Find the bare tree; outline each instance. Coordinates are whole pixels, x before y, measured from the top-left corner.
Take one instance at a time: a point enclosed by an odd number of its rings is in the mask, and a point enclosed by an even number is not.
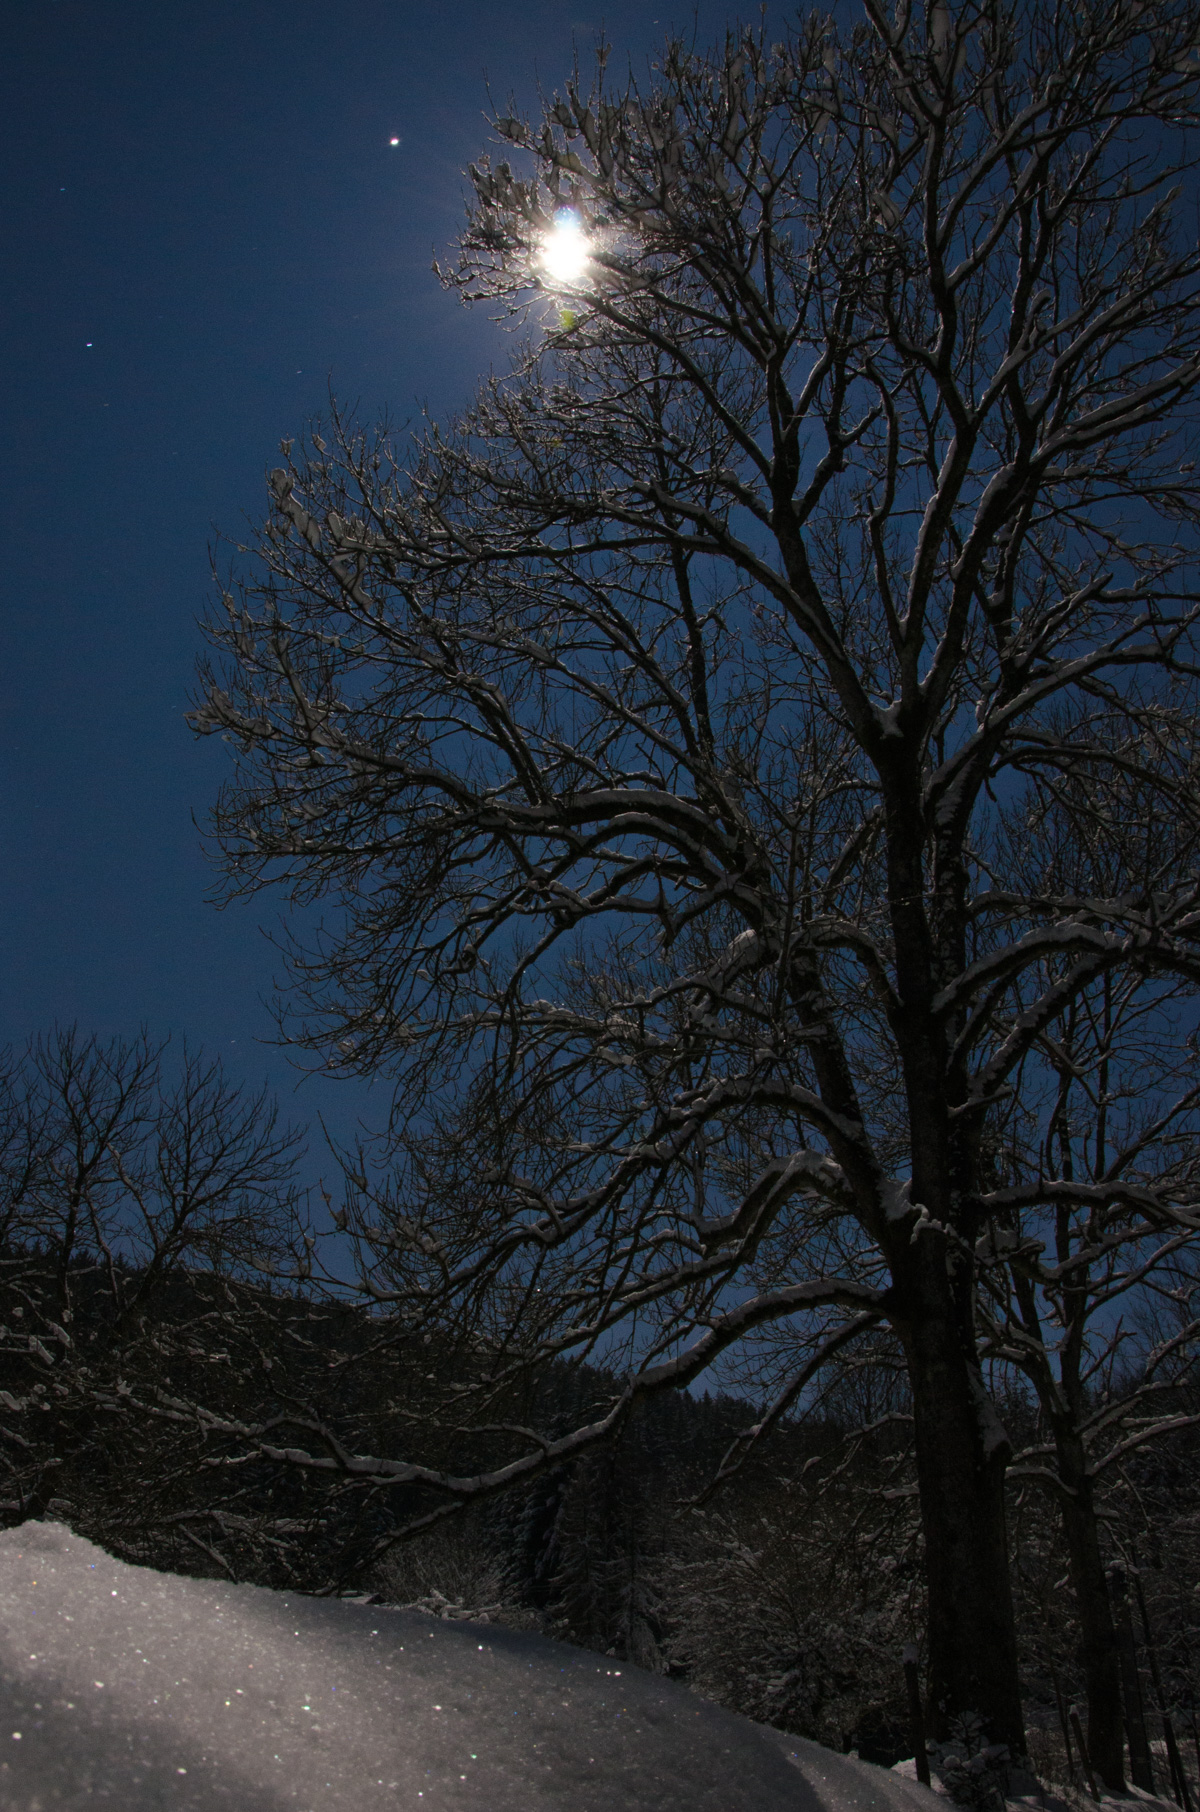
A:
[[[57,1499],[83,1527],[110,1534],[115,1522],[142,1531],[169,1512],[181,1531],[208,1518],[194,1487],[203,1464],[203,1432],[194,1414],[171,1409],[171,1388],[246,1407],[239,1374],[261,1328],[261,1267],[289,1263],[302,1240],[302,1194],[294,1176],[302,1135],[282,1124],[270,1100],[229,1081],[216,1061],[185,1051],[174,1066],[148,1038],[104,1041],[67,1028],[4,1056],[0,1070],[0,1446],[8,1493],[0,1510],[10,1522],[41,1514]]]
[[[395,1078],[394,1181],[358,1169],[347,1210],[373,1264],[368,1284],[411,1325],[465,1330],[480,1364],[457,1393],[463,1424],[523,1365],[566,1352],[624,1354],[627,1380],[608,1415],[562,1434],[513,1430],[511,1459],[470,1477],[392,1467],[465,1502],[604,1436],[644,1392],[685,1384],[755,1324],[807,1315],[819,1326],[813,1356],[886,1319],[908,1364],[927,1572],[929,1691],[936,1732],[977,1711],[994,1741],[1023,1744],[1003,1505],[1010,1441],[983,1384],[976,1337],[976,1246],[993,1216],[988,1141],[1049,1027],[1105,975],[1197,976],[1196,481],[1192,466],[1200,318],[1191,146],[1200,74],[1195,6],[993,1],[887,12],[873,0],[849,32],[812,15],[780,46],[741,32],[710,58],[669,43],[648,87],[576,80],[536,118],[495,121],[523,168],[483,162],[451,285],[525,325],[512,376],[486,385],[473,412],[403,452],[337,418],[271,478],[273,511],[213,631],[228,660],[208,674],[196,727],[228,737],[240,763],[215,818],[234,891],[276,884],[335,906],[322,941],[293,952],[302,1041],[336,1068]],[[1156,1221],[1193,1230],[1196,1207],[1166,1179],[1154,1185]],[[743,1289],[771,1241],[794,1253],[790,1282]]]
[[[1197,1243],[1192,1221],[1200,1190],[1194,989],[1133,964],[1073,992],[1061,1015],[1045,1026],[1024,1061],[1020,1085],[989,1131],[996,1186],[986,1196],[993,1223],[982,1245],[981,1318],[988,1355],[1016,1366],[1035,1387],[1044,1440],[1017,1455],[1014,1473],[1049,1485],[1060,1511],[1078,1613],[1088,1704],[1088,1747],[1093,1766],[1111,1790],[1124,1790],[1122,1722],[1118,1648],[1106,1583],[1100,1509],[1105,1486],[1136,1449],[1196,1420],[1180,1403],[1180,1389],[1197,1357],[1193,1285],[1186,1279]],[[1065,960],[1053,960],[1023,981],[1031,1003],[1045,996],[1063,973]],[[1125,840],[1124,826],[1099,832],[1096,854]],[[1137,834],[1155,835],[1149,814]]]

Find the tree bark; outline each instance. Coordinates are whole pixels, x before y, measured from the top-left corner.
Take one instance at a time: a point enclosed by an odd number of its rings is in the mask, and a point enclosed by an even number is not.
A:
[[[907,1310],[893,1319],[905,1348],[913,1396],[917,1474],[926,1557],[928,1612],[930,1722],[937,1740],[947,1740],[955,1718],[978,1713],[990,1742],[1007,1744],[1014,1757],[1025,1754],[1025,1736],[1018,1681],[1017,1650],[1006,1531],[1004,1480],[1010,1450],[1006,1435],[989,1402],[974,1355],[971,1332],[963,1328],[951,1289],[940,1235],[920,1233],[911,1259],[900,1258],[897,1295]]]
[[[1088,1711],[1087,1744],[1092,1766],[1110,1792],[1125,1792],[1119,1652],[1106,1581],[1094,1501],[1094,1490],[1081,1440],[1076,1436],[1061,1434],[1056,1440],[1059,1477],[1067,1489],[1061,1498],[1063,1527],[1068,1550],[1070,1575],[1078,1611]]]

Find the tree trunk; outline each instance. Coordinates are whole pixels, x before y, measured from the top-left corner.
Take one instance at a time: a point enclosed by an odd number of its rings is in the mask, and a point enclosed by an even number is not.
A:
[[[948,1739],[954,1719],[976,1712],[991,1742],[1007,1744],[1014,1757],[1025,1753],[1004,1503],[1004,1474],[1011,1449],[988,1397],[969,1340],[958,1320],[938,1236],[921,1234],[913,1258],[900,1266],[909,1276],[897,1279],[897,1294],[910,1312],[893,1320],[906,1351],[913,1398],[916,1457],[928,1587],[929,1692],[933,1733],[938,1740]]]
[[[1092,1766],[1110,1792],[1125,1792],[1123,1726],[1118,1645],[1101,1552],[1092,1485],[1081,1441],[1076,1436],[1062,1435],[1057,1440],[1058,1475],[1069,1492],[1061,1497],[1063,1526],[1068,1550],[1071,1581],[1078,1609],[1088,1711],[1087,1742]]]
[[[1111,1574],[1114,1617],[1121,1668],[1125,1730],[1129,1748],[1130,1774],[1134,1785],[1151,1794],[1156,1792],[1152,1761],[1124,1571],[1122,1567],[1114,1567]]]

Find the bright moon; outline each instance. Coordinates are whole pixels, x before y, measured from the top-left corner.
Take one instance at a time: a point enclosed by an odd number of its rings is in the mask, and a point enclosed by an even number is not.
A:
[[[556,216],[554,227],[544,240],[541,255],[543,268],[552,281],[561,284],[576,284],[583,276],[589,262],[588,243],[577,216],[567,211]]]

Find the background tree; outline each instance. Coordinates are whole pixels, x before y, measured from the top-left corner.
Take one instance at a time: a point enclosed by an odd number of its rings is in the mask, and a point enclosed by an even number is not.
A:
[[[215,818],[234,890],[276,883],[338,904],[321,943],[294,953],[304,1042],[340,1067],[395,1077],[392,1180],[351,1165],[350,1218],[398,1319],[469,1336],[478,1364],[456,1395],[464,1426],[524,1367],[569,1352],[621,1355],[627,1380],[606,1414],[560,1437],[510,1431],[510,1459],[477,1478],[428,1474],[456,1502],[558,1461],[612,1431],[641,1394],[685,1383],[756,1323],[807,1314],[833,1345],[886,1318],[908,1366],[927,1578],[929,1690],[937,1733],[977,1711],[994,1740],[1023,1745],[1002,1491],[1011,1444],[983,1385],[975,1330],[976,1245],[990,1223],[988,1138],[1045,1031],[1106,974],[1197,975],[1194,392],[1200,379],[1200,308],[1190,141],[1200,74],[1195,7],[1001,2],[884,10],[871,0],[851,30],[811,15],[778,47],[742,32],[711,58],[670,43],[648,88],[576,80],[535,119],[495,122],[523,166],[482,163],[452,285],[529,325],[510,378],[487,384],[473,412],[404,452],[337,419],[272,478],[273,512],[214,633],[229,659],[209,676],[197,727],[229,737],[240,764]],[[740,1286],[773,1240],[795,1251],[791,1282],[746,1296]],[[1167,1182],[1154,1209],[1164,1224],[1196,1224]],[[1053,858],[1063,839],[1081,852],[1069,876]]]
[[[43,1514],[52,1502],[79,1530],[129,1549],[156,1540],[158,1554],[189,1543],[214,1557],[204,1534],[247,1515],[205,1470],[205,1428],[173,1395],[246,1410],[246,1378],[261,1379],[263,1352],[279,1340],[264,1305],[262,1268],[287,1264],[302,1241],[303,1194],[294,1177],[302,1135],[282,1124],[270,1100],[229,1081],[217,1062],[187,1050],[171,1065],[164,1046],[142,1038],[103,1040],[67,1028],[6,1054],[0,1064],[0,1419],[0,1458],[7,1486],[3,1514],[10,1523]],[[262,1391],[250,1400],[261,1418]]]
[[[1192,989],[1133,966],[1074,992],[1064,1013],[1046,1027],[1026,1058],[1022,1085],[992,1129],[996,1187],[985,1197],[992,1218],[981,1275],[981,1315],[988,1354],[1018,1368],[1034,1387],[1041,1412],[1039,1439],[1019,1457],[1018,1473],[1050,1484],[1061,1514],[1080,1627],[1088,1703],[1088,1744],[1093,1766],[1110,1789],[1124,1790],[1122,1716],[1117,1640],[1108,1596],[1100,1498],[1125,1456],[1189,1423],[1180,1391],[1197,1356],[1194,1287],[1186,1280],[1196,1241],[1191,1224],[1198,1195],[1197,1080]],[[1094,839],[1094,862],[1125,842],[1099,825]],[[1063,968],[1053,959],[1033,982],[1036,995],[1048,993]],[[1153,816],[1134,817],[1143,838],[1157,835]],[[1160,1302],[1175,1311],[1164,1325]]]

